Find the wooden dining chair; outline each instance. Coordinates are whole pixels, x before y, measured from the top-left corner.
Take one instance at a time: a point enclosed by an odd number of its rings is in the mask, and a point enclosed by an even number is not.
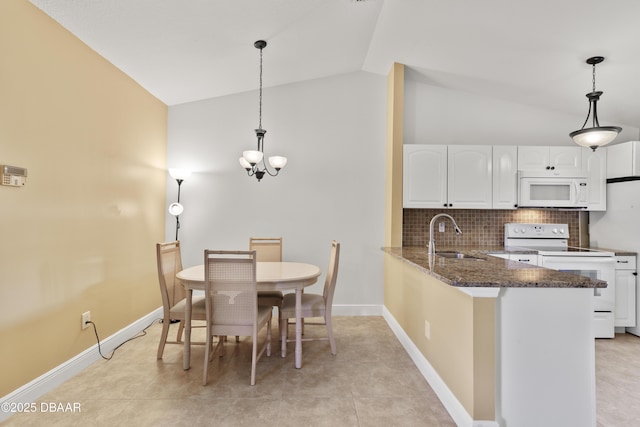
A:
[[[282,237],[272,238],[250,237],[249,244],[249,250],[256,250],[256,261],[261,262],[282,262]],[[280,314],[283,298],[283,292],[276,290],[269,291],[258,291],[258,302],[260,305],[276,307],[278,312],[278,326],[279,324]]]
[[[157,355],[157,359],[162,359],[165,344],[183,344],[182,339],[182,335],[185,323],[185,309],[186,305],[185,290],[176,277],[176,273],[182,270],[181,250],[179,241],[156,243],[157,267],[159,283],[162,298],[163,308],[162,330]],[[204,296],[194,296],[192,303],[192,320],[206,320],[205,303]],[[178,320],[179,322],[176,341],[167,341],[169,329],[172,320]]]
[[[249,250],[256,250],[256,260],[259,262],[278,262],[282,261],[282,237],[272,238],[250,237],[249,244]]]
[[[312,338],[306,337],[301,341],[327,340],[330,342],[331,352],[334,356],[336,353],[336,346],[332,326],[332,304],[337,278],[339,262],[340,248],[340,244],[334,240],[332,241],[329,264],[326,276],[322,295],[306,292],[302,294],[301,312],[302,318],[324,318],[323,322],[310,323],[304,320],[304,326],[315,325],[322,325],[326,326],[327,332],[327,337]],[[286,354],[286,343],[296,341],[288,338],[288,319],[296,318],[296,297],[294,293],[284,295],[282,306],[280,313],[280,328],[282,351],[283,358]]]
[[[252,337],[251,385],[255,385],[256,369],[257,362],[265,351],[269,357],[271,353],[271,326],[272,310],[271,306],[259,306],[258,301],[256,275],[256,251],[226,251],[204,250],[206,323],[207,331],[203,376],[203,385],[207,385],[208,366],[215,353],[219,351],[223,352],[225,340],[219,340],[215,348],[213,348],[213,337],[231,335]],[[258,333],[266,326],[266,341],[262,347],[258,349]]]

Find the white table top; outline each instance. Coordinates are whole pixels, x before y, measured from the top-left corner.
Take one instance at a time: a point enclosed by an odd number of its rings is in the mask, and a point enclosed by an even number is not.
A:
[[[314,265],[310,264],[294,262],[256,262],[256,279],[259,290],[290,289],[297,287],[301,287],[308,286],[316,282],[320,274],[320,268]],[[198,265],[182,270],[175,276],[184,283],[185,287],[193,289],[203,289],[204,283],[204,265]]]

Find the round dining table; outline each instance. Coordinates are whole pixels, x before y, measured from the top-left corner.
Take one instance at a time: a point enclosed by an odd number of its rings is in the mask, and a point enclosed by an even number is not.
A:
[[[304,288],[315,283],[320,275],[320,267],[311,264],[295,262],[256,262],[256,279],[258,291],[277,290],[295,290],[296,298],[296,314],[295,367],[299,369],[302,365],[302,327],[301,306],[302,292]],[[183,369],[188,370],[190,366],[191,332],[191,318],[192,296],[194,290],[204,290],[204,265],[197,265],[183,270],[177,273],[176,277],[184,286],[186,292]],[[281,356],[286,357],[286,342],[282,342]]]

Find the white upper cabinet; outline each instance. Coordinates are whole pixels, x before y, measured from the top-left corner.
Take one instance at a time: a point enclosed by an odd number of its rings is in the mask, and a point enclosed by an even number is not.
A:
[[[538,170],[545,169],[550,166],[549,155],[549,147],[545,146],[519,146],[518,159],[518,170]]]
[[[606,211],[606,185],[607,163],[607,150],[598,148],[595,152],[589,148],[582,148],[582,173],[588,177],[588,203],[587,210],[594,211]]]
[[[578,174],[582,172],[582,163],[581,159],[582,147],[576,146],[518,146],[518,169],[531,171],[540,170],[560,170],[564,172],[570,172]]]
[[[403,148],[403,207],[408,208],[442,208],[447,202],[447,145],[428,145],[406,144]]]
[[[597,211],[606,211],[606,180],[608,152],[604,149],[593,150],[581,147],[459,145],[434,145],[406,144],[403,148],[403,207],[408,208],[439,209],[445,208],[460,209],[516,209],[518,197],[518,170],[534,171],[539,170],[559,171],[577,176],[585,176],[589,178],[588,210]]]
[[[448,150],[448,208],[492,209],[492,147],[480,145],[449,145]]]
[[[492,189],[491,146],[455,145],[420,145],[408,144],[404,146],[403,167],[403,207],[408,208],[455,208],[490,209]]]
[[[492,162],[493,176],[492,209],[515,209],[517,206],[517,194],[518,146],[493,146],[493,158]]]
[[[640,176],[640,141],[629,141],[606,147],[607,155],[607,178],[616,178]]]

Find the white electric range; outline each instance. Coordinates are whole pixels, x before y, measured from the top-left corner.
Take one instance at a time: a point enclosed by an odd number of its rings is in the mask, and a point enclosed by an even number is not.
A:
[[[538,265],[543,267],[602,280],[608,283],[608,287],[594,289],[594,332],[596,338],[613,338],[615,334],[614,321],[615,291],[615,264],[614,253],[611,252],[568,246],[569,236],[569,229],[567,224],[531,224],[509,223],[505,225],[504,241],[505,247],[518,247],[528,250],[536,250],[539,256]]]

